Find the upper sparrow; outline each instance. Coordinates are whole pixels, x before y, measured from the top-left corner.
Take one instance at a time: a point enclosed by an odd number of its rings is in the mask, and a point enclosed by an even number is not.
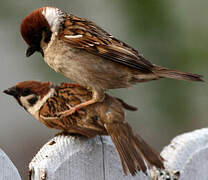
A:
[[[110,96],[106,94],[103,102],[99,102],[88,106],[77,111],[72,115],[64,117],[56,116],[57,113],[68,110],[92,98],[92,93],[82,87],[77,85],[64,83],[58,86],[54,86],[51,82],[26,81],[16,84],[15,86],[4,91],[6,94],[14,96],[20,105],[37,119],[50,128],[58,129],[66,133],[82,135],[89,138],[98,135],[109,135],[114,143],[120,157],[123,169],[125,174],[129,172],[133,175],[135,175],[137,171],[141,170],[146,173],[147,169],[146,165],[150,168],[154,166],[160,169],[164,169],[163,162],[163,158],[155,151],[139,136],[134,134],[129,124],[125,120],[123,108],[130,110],[135,110],[135,108],[127,104],[121,100]]]
[[[85,103],[80,104],[69,111],[62,114],[68,115],[80,108],[93,103],[104,100],[105,89],[125,88],[137,83],[164,78],[172,78],[180,80],[202,81],[201,76],[196,74],[182,72],[155,65],[143,57],[139,52],[123,42],[117,39],[107,32],[102,29],[94,23],[86,19],[74,16],[59,9],[54,7],[43,7],[35,10],[24,19],[21,24],[21,33],[23,38],[29,46],[26,53],[26,56],[30,56],[36,51],[40,52],[49,66],[53,68],[55,71],[63,73],[67,77],[85,87],[90,88],[93,93],[93,98]]]

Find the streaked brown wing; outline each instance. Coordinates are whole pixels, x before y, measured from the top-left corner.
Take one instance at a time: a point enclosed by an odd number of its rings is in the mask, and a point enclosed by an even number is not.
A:
[[[112,61],[117,62],[130,67],[146,72],[150,72],[153,66],[153,65],[135,50],[123,42],[118,40],[112,36],[92,22],[85,19],[76,17],[72,15],[68,15],[67,19],[65,22],[65,26],[64,30],[60,34],[60,38],[64,41],[77,48],[83,49],[91,53],[105,58]]]
[[[55,114],[64,111],[71,109],[69,108],[79,104],[83,101],[86,101],[90,99],[92,95],[91,92],[87,91],[87,89],[75,84],[62,83],[60,86],[56,86],[56,92],[57,94],[49,98],[43,106],[41,107],[40,112],[40,121],[50,128],[53,128],[66,131],[77,134],[83,135],[88,137],[92,137],[98,134],[106,134],[105,128],[104,127],[100,121],[99,115],[97,111],[96,111],[94,107],[89,107],[82,109],[79,110],[75,113],[69,116],[61,118]]]

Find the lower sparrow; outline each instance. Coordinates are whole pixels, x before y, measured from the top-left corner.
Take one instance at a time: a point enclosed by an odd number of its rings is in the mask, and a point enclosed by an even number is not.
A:
[[[92,93],[83,87],[77,85],[64,83],[55,87],[51,82],[24,81],[17,84],[15,86],[4,91],[7,95],[12,95],[18,102],[22,106],[37,119],[48,127],[50,128],[57,129],[64,133],[81,135],[89,138],[98,135],[109,135],[111,138],[119,154],[124,173],[127,174],[135,175],[137,171],[141,170],[145,173],[147,173],[147,166],[151,168],[154,166],[160,169],[164,169],[163,158],[146,143],[140,136],[135,134],[129,124],[125,121],[124,114],[124,109],[133,110],[137,109],[127,104],[121,100],[105,94],[105,99],[101,102],[96,103],[83,108],[68,116],[62,117],[55,115],[59,112],[69,110],[75,106],[87,101],[92,98]]]

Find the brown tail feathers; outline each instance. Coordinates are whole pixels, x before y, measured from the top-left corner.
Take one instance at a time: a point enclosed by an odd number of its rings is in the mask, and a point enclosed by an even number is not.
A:
[[[133,111],[137,111],[138,109],[138,108],[128,104],[121,99],[116,97],[117,100],[122,104],[123,108],[127,109],[125,110]]]
[[[165,78],[171,78],[179,80],[197,81],[203,81],[203,76],[196,74],[181,72],[176,70],[172,70],[167,68],[155,65],[154,64],[153,72],[160,77]]]
[[[147,173],[147,165],[150,167],[154,166],[158,168],[163,169],[164,167],[163,162],[163,158],[146,143],[145,142],[140,136],[134,134],[131,127],[130,127],[128,123],[124,122],[125,123],[111,123],[105,124],[105,127],[113,142],[117,150],[120,157],[121,162],[123,170],[126,175],[127,175],[130,171],[131,175],[135,175],[137,171],[141,170],[145,173]]]

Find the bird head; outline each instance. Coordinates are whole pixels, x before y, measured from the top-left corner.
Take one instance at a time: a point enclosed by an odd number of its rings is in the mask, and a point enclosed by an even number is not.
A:
[[[53,84],[50,82],[29,81],[28,81],[24,81],[24,82],[17,83],[16,85],[3,91],[5,93],[14,97],[17,101],[22,107],[33,115],[36,113],[47,100],[47,99],[53,95],[55,90],[54,89]]]
[[[28,57],[35,53],[36,52],[40,52],[44,57],[43,47],[41,46],[46,45],[50,42],[52,34],[53,33],[58,33],[60,29],[60,27],[64,24],[66,13],[57,8],[53,7],[43,7],[35,10],[27,16],[24,19],[21,24],[20,30],[23,38],[28,45],[28,48],[26,52],[26,56]]]

